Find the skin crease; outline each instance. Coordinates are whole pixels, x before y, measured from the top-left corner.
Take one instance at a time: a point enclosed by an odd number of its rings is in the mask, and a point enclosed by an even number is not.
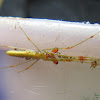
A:
[[[68,100],[66,99],[75,100],[81,100],[81,97],[86,95],[87,94],[89,96],[95,92],[99,92],[97,93],[100,94],[100,92],[98,89],[100,83],[99,79],[100,73],[100,66],[98,66],[94,69],[93,70],[90,68],[90,64],[81,63],[80,61],[78,62],[58,62],[58,64],[57,65],[50,61],[46,61],[40,60],[39,61],[32,66],[32,67],[25,71],[20,73],[16,72],[24,69],[33,63],[33,61],[14,67],[15,68],[0,69],[1,75],[0,79],[1,78],[3,82],[3,86],[5,91],[7,92],[3,94],[10,97],[6,99],[8,100],[25,100],[29,99],[29,100],[33,99],[40,100],[40,99],[45,100]],[[97,32],[99,32],[99,25],[94,24],[88,24],[71,22],[61,21],[42,19],[29,19],[0,17],[0,44],[3,45],[11,46],[20,48],[24,48],[31,49],[37,51],[38,51],[26,37],[23,32],[19,27],[19,26],[26,32],[28,36],[39,49],[40,51],[44,49],[55,48],[63,48],[70,47],[92,36]],[[77,56],[83,56],[88,57],[99,58],[100,56],[99,49],[100,38],[98,33],[96,36],[87,41],[71,49],[65,50],[60,50],[57,52],[64,55]],[[11,57],[6,55],[5,52],[12,49],[4,47],[0,47],[1,52],[0,60],[1,58],[1,63],[0,68],[2,67],[6,67],[23,62],[26,60],[23,58]],[[55,49],[53,50],[49,50],[48,52],[52,51],[56,52],[57,50]]]

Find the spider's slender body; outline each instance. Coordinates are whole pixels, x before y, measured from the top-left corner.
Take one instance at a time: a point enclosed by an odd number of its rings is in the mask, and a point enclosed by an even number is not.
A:
[[[27,49],[15,47],[9,46],[4,46],[2,47],[6,47],[14,49],[15,50],[10,50],[6,52],[7,55],[12,56],[26,58],[24,59],[29,60],[22,63],[17,64],[12,66],[6,67],[7,68],[12,67],[23,64],[24,63],[28,62],[35,59],[35,61],[25,69],[21,71],[23,71],[26,70],[32,66],[34,64],[40,59],[43,59],[45,61],[51,61],[55,64],[58,64],[59,61],[68,62],[72,62],[70,61],[85,63],[89,63],[92,65],[90,66],[94,68],[98,65],[100,65],[100,58],[87,57],[83,56],[75,56],[63,55],[56,53],[61,49],[71,49],[78,45],[79,45],[88,40],[92,38],[97,34],[99,34],[99,32],[98,32],[86,39],[70,47],[60,48],[52,48],[40,50],[32,41],[27,35],[21,27],[19,26],[20,28],[24,33],[27,38],[37,49],[37,51]]]

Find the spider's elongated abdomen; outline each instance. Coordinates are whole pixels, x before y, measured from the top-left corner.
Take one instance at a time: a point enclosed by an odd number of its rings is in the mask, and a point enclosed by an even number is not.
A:
[[[33,58],[37,58],[37,52],[35,51],[23,51],[17,50],[19,51],[15,50],[10,50],[5,53],[10,56],[21,57],[26,57],[24,58],[28,57]]]

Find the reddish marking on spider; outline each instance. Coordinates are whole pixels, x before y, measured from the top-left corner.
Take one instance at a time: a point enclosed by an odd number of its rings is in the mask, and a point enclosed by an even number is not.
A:
[[[64,48],[67,49],[71,49],[73,47],[66,47],[68,48]]]
[[[53,60],[54,64],[58,64],[58,61],[54,61]]]
[[[83,61],[87,60],[86,57],[82,56],[81,57],[80,55],[78,60]]]
[[[52,51],[53,53],[57,53],[58,52],[58,48],[54,48]]]
[[[13,67],[15,66],[11,66],[9,67]]]
[[[57,58],[56,60],[54,57],[53,62],[54,64],[58,64]]]
[[[93,36],[89,37],[91,38],[95,37]]]

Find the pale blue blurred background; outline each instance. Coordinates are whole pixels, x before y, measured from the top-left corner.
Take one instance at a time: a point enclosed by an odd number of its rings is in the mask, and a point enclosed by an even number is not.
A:
[[[7,97],[8,99],[7,94],[8,91],[6,89],[6,84],[4,74],[4,70],[0,70],[0,100],[8,100]],[[2,55],[5,55],[5,51],[1,50],[0,51],[0,67],[4,67],[4,63],[6,63],[6,62],[5,59],[6,61],[5,56]]]

